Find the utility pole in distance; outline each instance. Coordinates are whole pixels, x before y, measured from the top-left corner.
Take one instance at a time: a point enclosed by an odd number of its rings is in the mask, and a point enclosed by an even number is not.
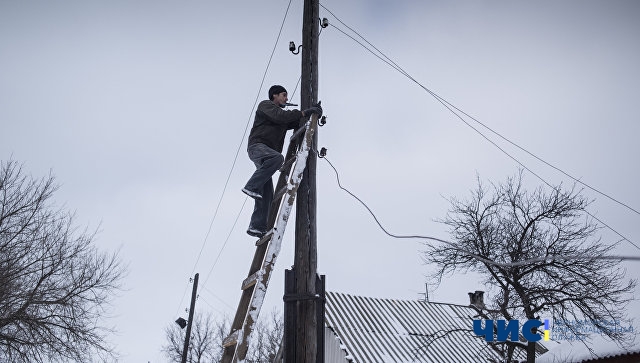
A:
[[[193,323],[194,314],[195,306],[195,302],[197,295],[197,288],[199,276],[197,272],[194,277],[193,287],[188,319],[188,323],[186,333],[181,362],[186,363],[188,354],[188,350],[190,339],[191,330]]]
[[[313,136],[313,149],[309,154],[301,183],[297,192],[296,205],[295,250],[294,264],[293,268],[296,282],[296,294],[298,298],[296,313],[297,319],[295,335],[295,363],[316,362],[318,330],[318,324],[323,324],[322,320],[317,322],[316,307],[316,301],[307,297],[316,296],[317,262],[316,205],[316,172],[317,156],[316,151],[318,138],[317,131]],[[306,109],[318,102],[318,66],[319,0],[304,0],[302,39],[301,109]]]

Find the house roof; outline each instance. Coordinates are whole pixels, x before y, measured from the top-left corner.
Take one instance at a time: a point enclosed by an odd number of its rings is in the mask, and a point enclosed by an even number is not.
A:
[[[353,362],[477,362],[486,362],[490,359],[500,360],[501,356],[482,339],[473,334],[472,320],[478,315],[475,308],[468,306],[412,300],[400,300],[364,297],[332,292],[326,292],[326,325],[335,332],[342,342],[342,347]]]

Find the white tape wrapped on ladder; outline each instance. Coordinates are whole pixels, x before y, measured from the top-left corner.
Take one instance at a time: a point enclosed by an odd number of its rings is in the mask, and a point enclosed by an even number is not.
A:
[[[244,344],[246,347],[250,341],[253,330],[253,325],[257,321],[266,293],[271,273],[274,267],[279,253],[281,249],[283,236],[295,201],[296,193],[302,179],[306,166],[309,153],[312,149],[313,137],[315,130],[316,115],[312,115],[305,125],[305,136],[299,149],[296,155],[296,160],[287,185],[287,191],[282,199],[274,226],[273,235],[267,249],[262,267],[257,273],[255,286],[243,328],[239,333],[234,360],[234,362],[244,362],[244,357],[238,358],[238,347]],[[244,350],[244,355],[246,355],[246,349]]]

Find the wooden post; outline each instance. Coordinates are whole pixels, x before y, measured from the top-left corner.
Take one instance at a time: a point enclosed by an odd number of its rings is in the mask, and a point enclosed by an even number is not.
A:
[[[295,240],[295,253],[293,269],[296,277],[296,296],[312,296],[316,294],[317,249],[316,220],[316,172],[317,156],[316,152],[318,135],[314,132],[313,139],[313,149],[309,154],[301,183],[297,193]],[[315,104],[318,100],[318,46],[319,24],[319,0],[305,0],[303,14],[302,47],[301,106],[303,110]],[[324,323],[317,321],[316,310],[316,302],[310,298],[297,302],[297,327],[294,333],[296,338],[295,351],[295,363],[316,362],[317,344],[317,326]]]
[[[190,339],[191,330],[193,323],[194,314],[195,306],[195,302],[197,295],[197,288],[199,276],[197,272],[194,277],[191,301],[190,305],[188,321],[186,332],[185,340],[182,354],[182,358],[181,362],[186,363],[188,354],[188,350]]]
[[[316,363],[325,363],[324,352],[324,331],[325,305],[326,300],[325,299],[325,281],[326,283],[325,275],[317,275],[316,286],[316,296],[319,297],[315,300],[316,306],[316,315],[318,323],[317,326],[317,350]]]
[[[285,284],[284,307],[284,314],[283,354],[284,362],[295,362],[296,341],[295,334],[297,322],[296,316],[297,312],[296,310],[297,305],[296,300],[291,297],[296,295],[295,271],[291,270],[285,270]]]

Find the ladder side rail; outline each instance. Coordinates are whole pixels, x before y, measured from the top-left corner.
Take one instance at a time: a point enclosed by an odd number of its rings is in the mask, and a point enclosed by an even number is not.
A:
[[[260,269],[261,269],[267,247],[267,243],[264,243],[256,249],[256,252],[249,271],[248,276],[250,276]],[[291,174],[291,170],[293,170],[295,163],[287,166],[281,171],[276,186],[275,190],[278,190],[286,186]],[[271,208],[267,221],[268,231],[274,228],[279,211],[280,212],[279,208]],[[289,144],[285,158],[296,156],[300,142],[296,142],[293,140]],[[282,197],[272,202],[272,206],[274,205],[279,206],[282,199]],[[308,121],[300,128],[306,130],[309,126],[310,121]]]
[[[243,288],[242,296],[231,327],[231,332],[227,339],[236,342],[226,347],[224,353],[222,362],[237,362],[238,351],[243,351],[242,356],[245,357],[247,352],[241,345],[244,340],[243,337],[244,331],[248,324],[250,329],[253,330],[253,325],[257,320],[248,320],[248,312],[254,293],[257,281],[262,278],[261,269],[265,269],[264,261],[268,247],[274,238],[273,233],[267,242],[257,246],[254,255],[253,261],[247,278],[254,277],[256,281],[253,285],[246,289]],[[276,221],[282,207],[282,195],[277,208],[272,208],[270,213]],[[288,170],[280,174],[286,176],[291,172]],[[273,223],[270,223],[270,229],[273,229]],[[246,346],[248,350],[248,339]]]
[[[244,320],[244,316],[250,299],[251,291],[246,291],[241,298],[234,320],[231,326],[231,334],[235,330],[240,329]],[[256,248],[250,269],[247,277],[249,277],[261,268],[267,247],[267,243],[266,243]],[[293,168],[293,165],[289,165],[288,167],[281,171],[277,185],[276,190],[284,187],[288,181],[290,173]],[[296,152],[299,147],[300,140],[292,140],[289,145],[286,154],[288,157],[292,157],[296,155]],[[275,223],[279,210],[280,209],[271,208],[269,215],[267,226],[272,229]],[[300,129],[305,130],[308,128],[310,121],[308,121]],[[281,204],[279,200],[277,205]]]
[[[229,339],[236,333],[242,334],[238,331],[243,328],[251,299],[255,285],[242,291],[241,298],[233,321],[230,327]],[[269,243],[263,243],[256,248],[248,276],[249,277],[262,268],[265,255]],[[294,170],[296,163],[290,163],[282,168],[277,184],[276,190],[285,186],[290,178],[291,171]],[[285,155],[286,160],[297,155],[302,139],[299,137],[295,139],[292,137]],[[238,346],[237,344],[233,344],[225,347],[221,362],[228,363],[232,361]],[[272,208],[269,214],[268,225],[270,230],[273,228],[280,212],[280,208]],[[305,130],[305,135],[315,117],[305,122],[299,130]],[[284,196],[280,196],[277,205],[281,207],[281,202]],[[241,342],[242,338],[239,334],[235,341]]]
[[[233,338],[234,334],[238,334],[243,327],[255,285],[243,291],[233,320],[230,327],[230,331],[227,339],[238,341],[239,337]],[[268,245],[268,243],[263,243],[257,247],[249,270],[248,277],[254,274],[261,268]],[[221,360],[222,363],[230,363],[235,355],[237,344],[232,344],[224,347],[223,356]],[[285,186],[293,166],[294,165],[290,164],[282,169],[277,184],[277,188],[281,188]],[[298,144],[295,140],[291,140],[284,158],[289,158],[295,156],[298,148]],[[279,209],[272,208],[269,214],[267,226],[272,229],[278,214]],[[300,129],[306,129],[308,123]]]
[[[274,192],[284,187],[289,181],[291,172],[294,168],[294,164],[285,165],[285,169],[281,171],[278,181],[274,190]],[[302,139],[297,138],[290,141],[287,151],[285,155],[285,161],[297,155],[299,151],[301,145]],[[274,227],[276,222],[277,216],[277,211],[272,208],[269,215],[268,220],[268,226]],[[304,122],[304,124],[299,128],[305,130],[306,134],[308,129],[311,129],[311,120]],[[273,201],[279,205],[281,201]]]
[[[298,151],[297,158],[288,185],[288,191],[281,202],[275,226],[274,234],[270,241],[263,265],[263,268],[258,277],[253,289],[253,294],[242,332],[239,336],[237,343],[236,354],[233,362],[243,362],[246,355],[253,330],[253,326],[258,319],[271,275],[276,263],[278,255],[281,249],[282,241],[284,234],[295,200],[297,190],[302,179],[304,170],[306,167],[308,154],[313,148],[313,136],[317,127],[317,116],[313,113],[310,123],[307,124],[304,139],[301,147]]]

